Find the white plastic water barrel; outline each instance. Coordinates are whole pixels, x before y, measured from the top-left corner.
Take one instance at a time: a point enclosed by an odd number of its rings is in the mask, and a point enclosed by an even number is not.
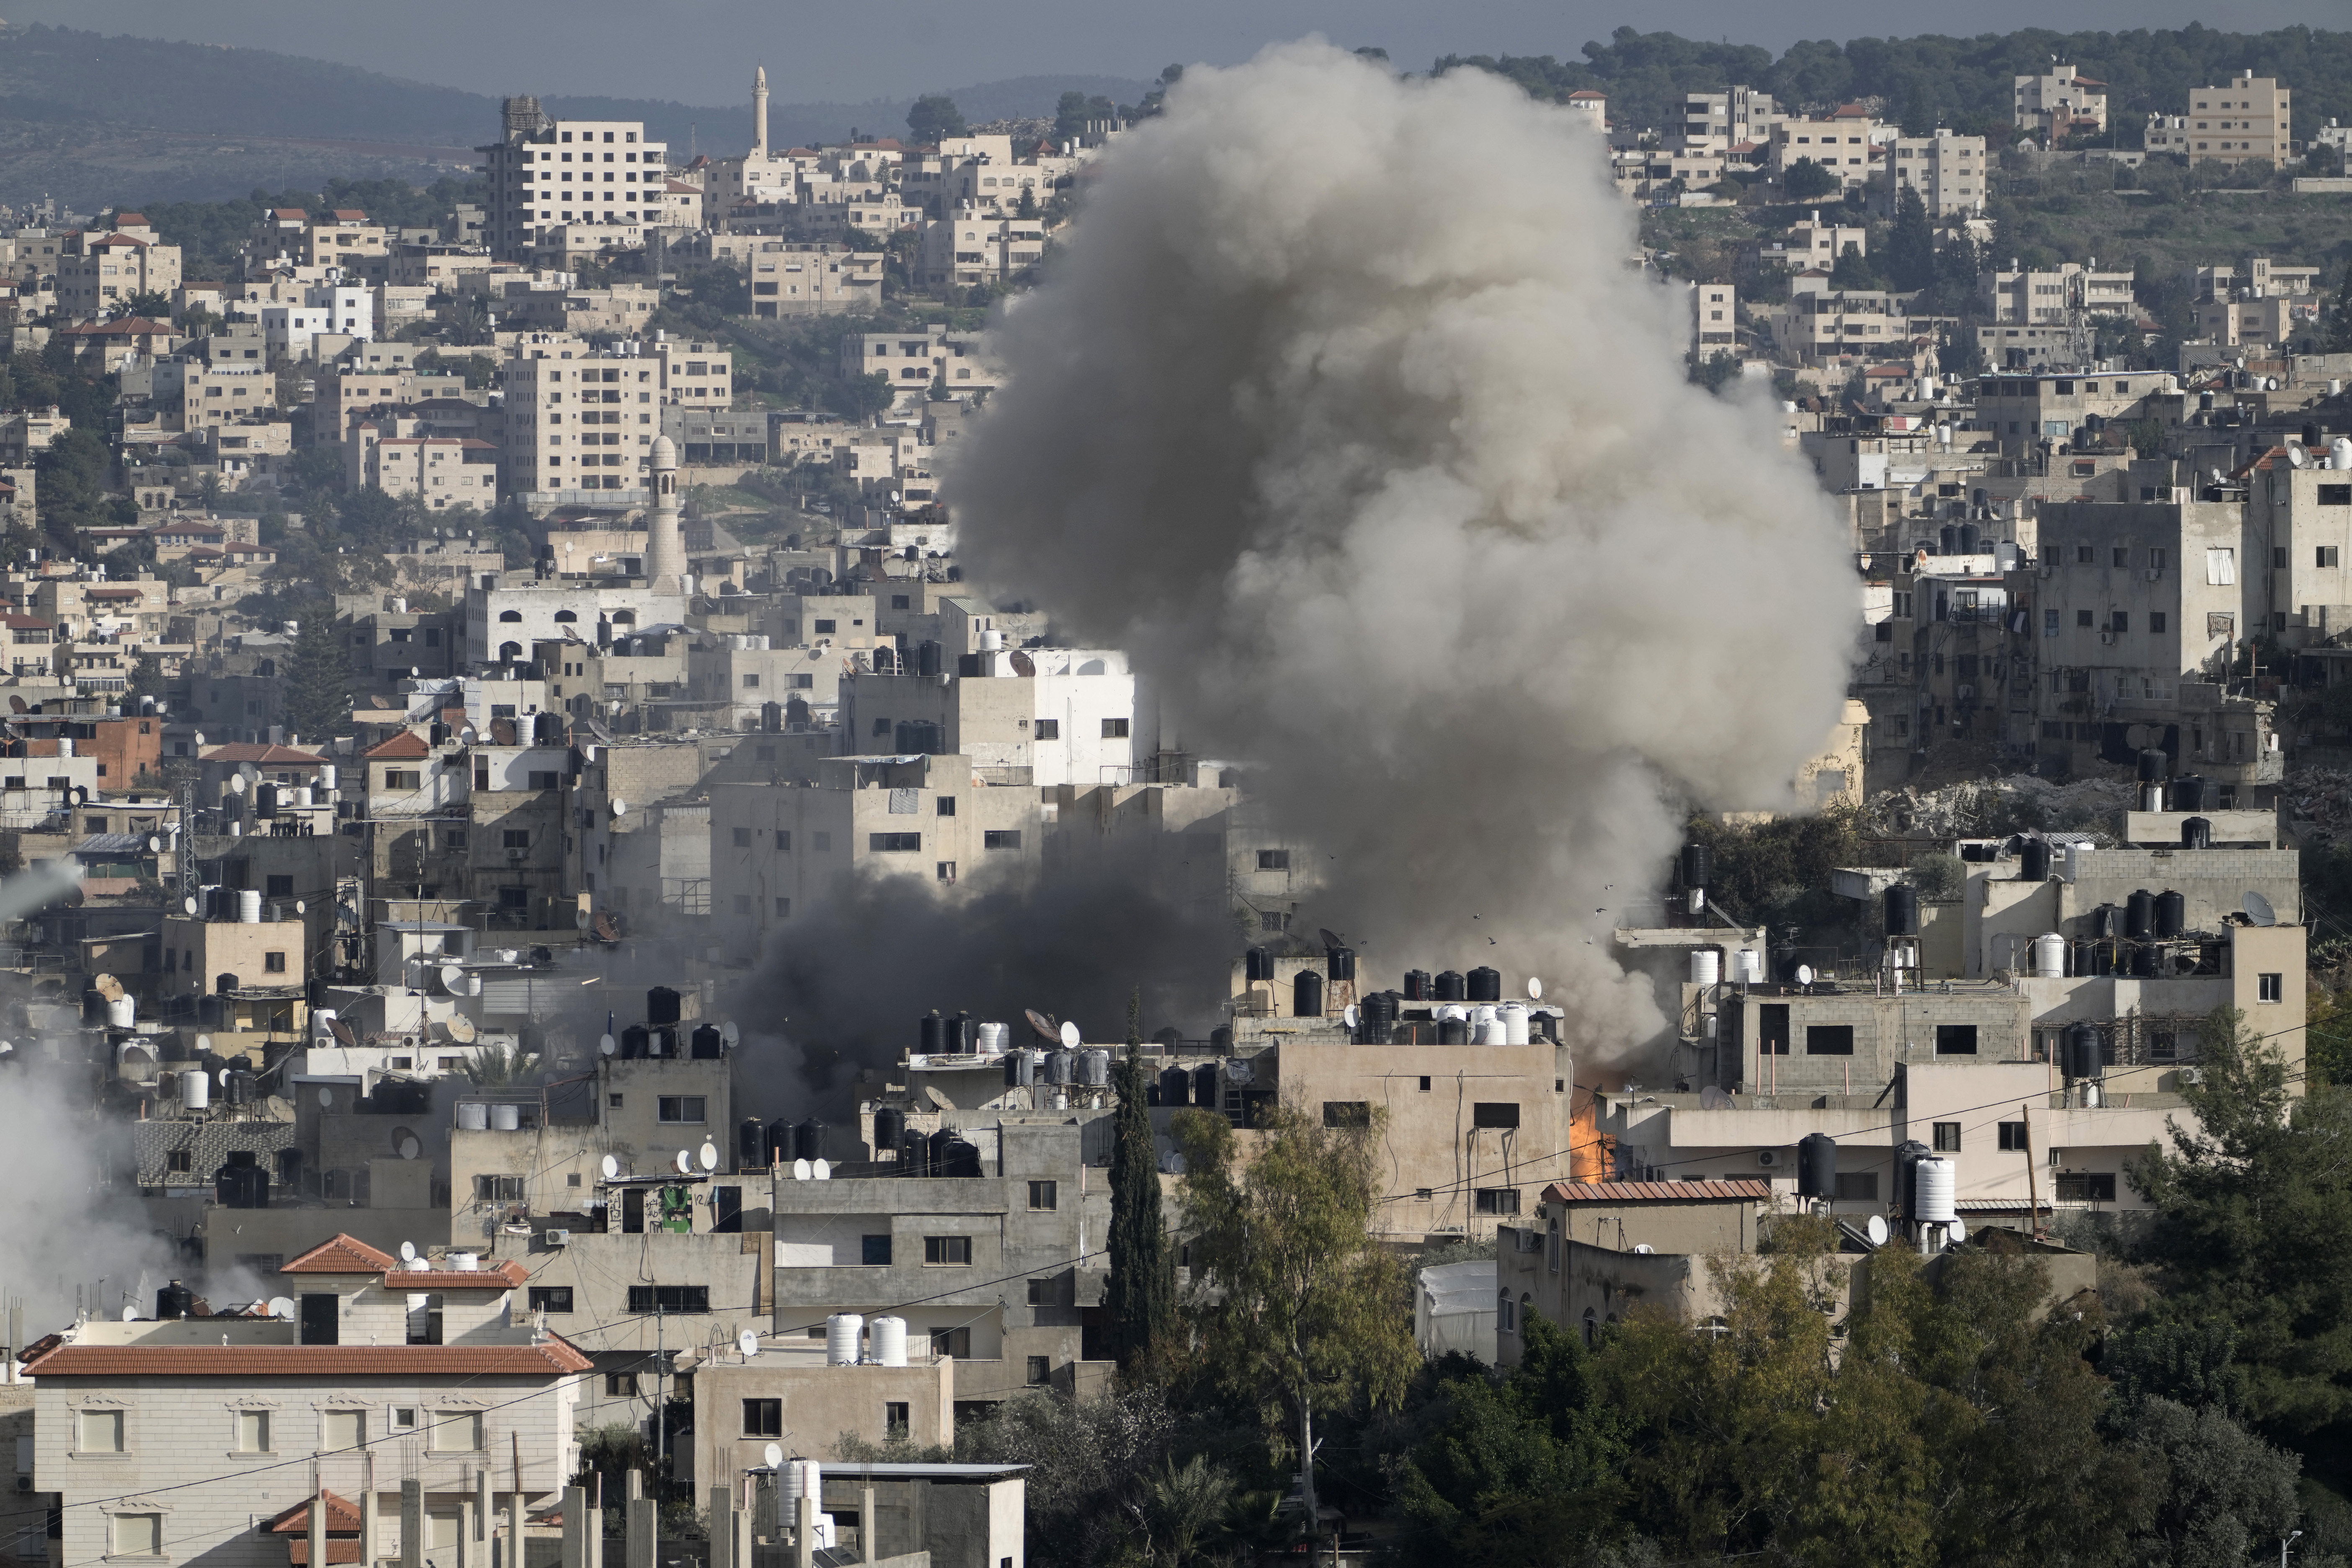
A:
[[[991,629],[980,632],[979,651],[987,652],[1002,651],[1003,645],[1003,637],[1002,631]]]
[[[318,771],[318,787],[327,791],[334,791],[337,787],[337,767],[333,764],[324,764]]]
[[[999,1022],[982,1022],[977,1027],[976,1047],[981,1053],[1000,1054],[1007,1047],[1009,1035],[1008,1025]]]
[[[236,895],[236,923],[261,923],[262,894],[254,889],[239,889]]]
[[[2065,939],[2056,933],[2045,933],[2034,939],[2031,946],[2031,973],[2037,977],[2055,978],[2063,976],[2066,950]]]
[[[907,1323],[902,1318],[887,1315],[874,1318],[870,1329],[873,1359],[883,1367],[903,1367],[908,1364]]]
[[[107,1002],[107,1021],[110,1027],[117,1029],[128,1029],[133,1026],[136,1008],[135,999],[131,995],[126,994]]]
[[[309,785],[301,785],[297,787],[295,794],[297,805],[303,807],[310,807],[316,805],[313,787]]]
[[[1704,986],[1716,984],[1720,981],[1721,953],[1719,950],[1712,948],[1696,948],[1690,952],[1690,979],[1693,984]]]
[[[853,1313],[835,1313],[826,1319],[826,1360],[828,1365],[854,1365],[858,1363],[860,1337],[864,1323],[863,1315]]]
[[[1492,1004],[1479,1004],[1471,1010],[1471,1017],[1474,1024],[1480,1028],[1496,1021],[1498,1016],[1498,1007]]]
[[[462,1131],[481,1131],[487,1129],[488,1107],[481,1102],[459,1102],[457,1110],[457,1125]]]
[[[207,1074],[200,1068],[191,1068],[180,1072],[178,1083],[181,1103],[184,1109],[190,1110],[203,1110],[208,1108],[210,1083]]]
[[[448,1267],[455,1271],[471,1272],[479,1270],[479,1255],[472,1252],[452,1252],[447,1255]]]
[[[1750,984],[1761,984],[1763,979],[1763,965],[1760,953],[1753,948],[1740,948],[1733,956],[1733,980]]]
[[[807,1461],[797,1458],[784,1461],[780,1469],[780,1479],[786,1503],[794,1503],[808,1491]]]
[[[499,1103],[489,1106],[490,1130],[505,1131],[518,1131],[520,1127],[520,1107],[512,1103]]]
[[[1529,1043],[1530,1036],[1528,1008],[1520,1003],[1511,1002],[1503,1005],[1497,1011],[1505,1031],[1503,1044],[1523,1046]]]
[[[1914,1169],[1916,1211],[1911,1217],[1916,1222],[1939,1224],[1950,1222],[1956,1218],[1956,1166],[1953,1162],[1937,1157],[1917,1162]]]
[[[1435,1016],[1438,1021],[1465,1021],[1469,1016],[1464,1007],[1458,1005],[1447,1004],[1437,1008]]]

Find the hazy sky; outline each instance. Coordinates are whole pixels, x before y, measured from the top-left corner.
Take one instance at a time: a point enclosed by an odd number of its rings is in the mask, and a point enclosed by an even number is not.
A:
[[[878,7],[767,0],[399,0],[375,5],[348,0],[10,0],[6,19],[261,47],[333,59],[403,77],[487,92],[597,93],[714,103],[740,100],[751,64],[764,61],[777,101],[853,101],[1041,73],[1100,73],[1149,79],[1170,61],[1233,63],[1271,40],[1319,32],[1348,47],[1381,45],[1402,66],[1423,69],[1440,53],[1548,53],[1569,58],[1620,24],[1783,47],[1794,39],[1941,31],[2176,26],[2192,21],[2248,32],[2294,23],[2346,26],[2346,0],[2233,0],[2226,6],[2179,0],[1986,0],[1958,12],[1896,12],[1858,0],[1191,0],[1175,5],[1121,0],[907,0]]]

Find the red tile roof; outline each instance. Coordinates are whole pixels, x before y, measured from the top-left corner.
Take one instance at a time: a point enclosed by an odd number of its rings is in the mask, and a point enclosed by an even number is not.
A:
[[[424,758],[431,754],[431,746],[413,731],[404,730],[363,752],[363,760],[412,760]]]
[[[326,1506],[328,1531],[357,1534],[362,1527],[358,1508],[330,1490],[322,1489],[320,1494]],[[262,1527],[266,1532],[302,1533],[307,1531],[310,1500],[307,1497],[273,1518]]]
[[[1726,1181],[1555,1183],[1546,1188],[1542,1196],[1548,1201],[1565,1203],[1625,1203],[1661,1201],[1727,1200],[1768,1201],[1772,1196],[1769,1182],[1761,1179],[1739,1178]]]
[[[383,1273],[395,1270],[399,1265],[394,1257],[343,1232],[280,1266],[280,1273]]]
[[[355,1533],[340,1536],[331,1532],[327,1541],[326,1563],[331,1566],[339,1563],[358,1563],[361,1560],[362,1542]],[[306,1534],[295,1534],[287,1542],[289,1563],[295,1565],[306,1565],[310,1563],[309,1542]]]
[[[509,1260],[489,1268],[468,1271],[453,1269],[422,1269],[388,1272],[383,1277],[383,1286],[387,1290],[417,1291],[461,1289],[483,1289],[504,1290],[522,1285],[530,1274],[520,1262]]]
[[[226,1378],[391,1376],[412,1379],[499,1376],[548,1377],[590,1370],[594,1363],[557,1336],[538,1342],[503,1345],[381,1346],[268,1345],[175,1345],[61,1346],[26,1363],[26,1375],[58,1377],[210,1377]]]

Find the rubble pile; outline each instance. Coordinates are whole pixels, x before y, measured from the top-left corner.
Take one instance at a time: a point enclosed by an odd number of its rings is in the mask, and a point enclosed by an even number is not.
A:
[[[2133,785],[2127,779],[2097,777],[2062,782],[2018,773],[1991,779],[1970,780],[1927,790],[1907,786],[1875,796],[1864,808],[1864,831],[1900,837],[1982,837],[2033,830],[2090,832],[2104,841],[2116,826],[2119,814],[2132,807]]]

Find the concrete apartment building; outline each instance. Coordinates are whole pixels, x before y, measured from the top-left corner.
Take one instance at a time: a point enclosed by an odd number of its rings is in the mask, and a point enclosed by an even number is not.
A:
[[[1885,290],[1799,290],[1769,318],[1775,350],[1783,362],[1811,366],[1849,357],[1870,359],[1908,358],[1912,351],[1912,330],[1903,297]]]
[[[845,334],[841,344],[840,374],[845,377],[877,374],[889,374],[901,404],[919,404],[935,381],[958,396],[975,391],[993,391],[1000,379],[1000,369],[983,357],[980,334],[953,332],[938,327],[910,332]]]
[[[2032,324],[2063,325],[2077,309],[2088,317],[2137,314],[2133,273],[2129,271],[2100,271],[2072,262],[2062,262],[2055,269],[2041,270],[2015,267],[1979,272],[1976,287],[1994,322],[2005,325]]]
[[[1965,136],[1939,127],[1928,137],[1895,136],[1881,151],[1883,159],[1874,183],[1874,206],[1890,217],[1895,211],[1903,190],[1916,190],[1930,219],[1946,219],[1982,213],[1988,196],[1990,168],[1984,137]]]
[[[172,295],[181,287],[182,248],[160,242],[142,220],[138,231],[67,235],[55,264],[58,309],[79,320],[92,320],[108,314],[119,302],[141,294]]]
[[[781,318],[807,315],[870,313],[879,303],[884,257],[880,251],[859,251],[846,245],[761,238],[747,247],[743,258],[748,269],[754,317]]]
[[[1868,256],[1868,231],[1865,226],[1841,224],[1833,218],[1825,222],[1819,208],[1814,208],[1806,219],[1792,225],[1781,243],[1757,247],[1758,262],[1796,273],[1810,269],[1829,272],[1850,246],[1860,256]]]
[[[643,356],[596,349],[565,335],[535,333],[517,342],[504,363],[508,438],[505,445],[506,488],[509,492],[562,496],[598,490],[644,493],[659,397],[662,364]]]
[[[2146,151],[2181,156],[2191,165],[2211,162],[2235,163],[2261,158],[2280,165],[2295,157],[2291,118],[2292,91],[2273,79],[2245,75],[2231,79],[2226,85],[2192,89],[2187,114],[2152,117],[2146,133]]]
[[[1043,222],[982,207],[978,202],[957,202],[941,217],[925,226],[914,265],[916,286],[931,289],[974,287],[1002,282],[1028,269],[1044,258],[1045,240]]]
[[[1770,142],[1772,128],[1781,119],[1770,94],[1742,86],[1735,86],[1720,93],[1690,92],[1685,95],[1682,121],[1675,132],[1675,145],[1682,150],[1726,153],[1739,146],[1763,146]]]
[[[1736,289],[1727,284],[1703,283],[1692,287],[1693,340],[1694,349],[1703,356],[1714,352],[1735,352],[1739,340],[1739,321]]]
[[[478,1503],[478,1483],[518,1513],[551,1497],[570,1479],[577,1455],[573,1423],[585,1355],[525,1324],[514,1300],[522,1271],[410,1267],[364,1244],[340,1237],[287,1263],[279,1278],[299,1303],[295,1318],[92,1320],[77,1325],[26,1369],[37,1379],[34,1478],[62,1503],[61,1549],[71,1562],[138,1558],[277,1568],[287,1553],[286,1535],[255,1529],[257,1521],[297,1510],[321,1489],[361,1519],[350,1521],[377,1552],[400,1551],[402,1479],[421,1482],[427,1542],[456,1544]]]
[[[2074,440],[2075,433],[2094,418],[2106,425],[2143,417],[2152,400],[2178,393],[2178,379],[2168,374],[2137,372],[1988,376],[1978,384],[1977,416],[1971,427],[1992,433],[2004,457],[2022,457],[2046,443],[2053,447]]]
[[[489,192],[484,220],[484,238],[499,259],[528,260],[553,239],[566,255],[642,247],[648,228],[659,222],[660,190],[667,184],[666,146],[647,141],[642,121],[556,121],[546,115],[534,97],[504,100],[502,140],[476,149],[484,154]]]
[[[2059,62],[2038,75],[2019,75],[2014,79],[2013,121],[2020,130],[2042,133],[2053,144],[2075,135],[2105,133],[2108,123],[2107,84],[2082,75],[2075,65]]]
[[[1864,187],[1884,167],[1885,146],[1895,134],[1870,116],[1862,106],[1849,103],[1824,119],[1788,118],[1772,125],[1768,162],[1772,174],[1784,179],[1788,170],[1800,161],[1810,161],[1832,171],[1844,187]]]
[[[361,485],[398,498],[415,498],[427,509],[470,508],[488,512],[497,505],[500,448],[489,441],[473,438],[411,437],[373,437],[373,426],[364,420],[354,429],[353,437],[362,447]]]
[[[957,672],[922,675],[919,658],[907,674],[852,673],[841,684],[842,724],[854,743],[872,748],[963,755],[991,782],[1041,786],[1145,782],[1161,748],[1157,702],[1118,650],[990,649],[956,658]]]

